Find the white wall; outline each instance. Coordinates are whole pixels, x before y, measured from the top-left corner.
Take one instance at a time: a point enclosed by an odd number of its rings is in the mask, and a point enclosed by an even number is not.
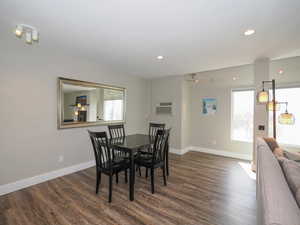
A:
[[[251,87],[253,84],[253,65],[244,65],[246,66],[235,67],[201,73],[197,76],[201,79],[198,83],[192,85],[191,100],[191,145],[200,148],[206,148],[220,151],[224,151],[241,154],[251,155],[252,151],[252,144],[243,142],[231,141],[231,90],[235,88]],[[217,100],[217,111],[215,115],[202,115],[202,99],[207,97],[216,98]],[[234,82],[233,77],[237,78]]]
[[[182,92],[181,115],[182,115],[181,122],[181,149],[184,149],[190,146],[191,142],[191,83],[187,81],[183,81],[182,84]]]
[[[181,126],[182,126],[181,120],[182,108],[182,90],[183,76],[175,76],[173,77],[168,77],[152,79],[150,87],[151,99],[151,111],[149,119],[150,121],[157,122],[165,123],[167,126],[172,128],[171,134],[170,141],[171,148],[180,149],[182,148]],[[156,115],[155,111],[155,107],[162,102],[173,102],[173,115]]]
[[[90,141],[87,132],[87,128],[81,128],[57,130],[57,77],[59,76],[93,82],[116,85],[127,88],[126,125],[126,133],[146,132],[147,126],[148,103],[147,91],[148,85],[146,80],[122,74],[118,74],[106,69],[98,63],[90,61],[84,57],[77,57],[73,54],[66,53],[57,48],[46,48],[42,43],[38,45],[27,46],[21,39],[12,39],[1,46],[0,73],[0,100],[1,104],[0,117],[1,130],[0,137],[0,185],[5,184],[29,177],[88,161],[93,160],[93,154]],[[88,129],[97,130],[102,130],[107,128],[101,126]],[[64,156],[64,162],[58,162],[60,155]]]

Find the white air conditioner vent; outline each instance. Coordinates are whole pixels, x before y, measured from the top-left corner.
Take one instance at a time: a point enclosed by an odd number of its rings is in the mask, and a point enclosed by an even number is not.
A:
[[[172,102],[161,102],[163,103],[159,103],[158,107],[157,105],[156,108],[156,114],[159,115],[172,115]]]

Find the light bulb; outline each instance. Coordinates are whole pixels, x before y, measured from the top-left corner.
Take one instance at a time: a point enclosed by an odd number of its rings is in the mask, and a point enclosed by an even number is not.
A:
[[[15,33],[17,37],[21,37],[23,33],[23,27],[21,25],[17,25],[15,32]]]
[[[32,37],[31,32],[26,32],[26,43],[28,44],[32,44]]]
[[[32,30],[32,40],[37,42],[39,39],[39,34],[37,30]]]

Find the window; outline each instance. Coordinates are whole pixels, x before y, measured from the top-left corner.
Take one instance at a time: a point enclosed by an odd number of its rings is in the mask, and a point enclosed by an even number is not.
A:
[[[254,90],[235,90],[233,91],[232,92],[232,106],[231,135],[231,139],[237,141],[249,142],[253,142],[253,134],[254,112]]]
[[[124,93],[119,91],[119,90],[104,89],[104,111],[103,109],[104,115],[104,121],[121,120],[123,120],[123,107],[124,97]]]
[[[276,89],[276,101],[281,102],[288,102],[288,109],[289,113],[292,113],[295,117],[295,124],[293,125],[282,125],[278,123],[278,117],[280,114],[285,112],[286,108],[284,104],[280,104],[280,111],[277,111],[277,118],[276,120],[277,126],[276,125],[277,130],[277,139],[279,143],[289,145],[296,146],[300,146],[300,139],[299,135],[300,131],[300,106],[299,102],[300,94],[300,87],[294,87],[292,88],[282,88]],[[273,136],[273,115],[271,111],[269,114],[269,136]],[[270,99],[272,99],[272,92],[270,95]]]
[[[123,108],[123,100],[105,100],[104,103],[104,119],[105,121],[118,120],[122,120],[123,118],[123,114],[122,116],[123,111],[122,106]]]

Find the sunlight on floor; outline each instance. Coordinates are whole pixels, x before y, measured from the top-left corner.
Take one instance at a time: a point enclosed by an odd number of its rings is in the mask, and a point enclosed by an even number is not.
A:
[[[241,167],[247,174],[251,179],[256,180],[256,173],[253,172],[251,168],[251,163],[240,162],[238,163]]]

